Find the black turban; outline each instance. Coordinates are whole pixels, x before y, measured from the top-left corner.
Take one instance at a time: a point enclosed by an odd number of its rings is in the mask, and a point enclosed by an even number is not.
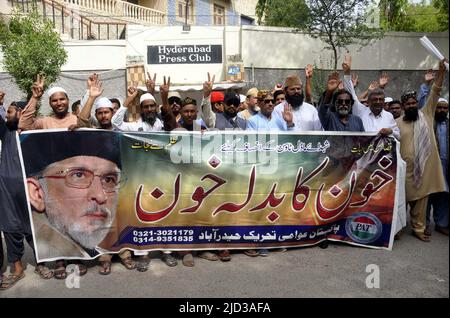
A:
[[[109,131],[74,131],[70,132],[66,131],[50,132],[41,131],[34,133],[20,134],[22,154],[27,177],[34,176],[40,173],[49,165],[53,163],[77,156],[93,156],[105,159],[115,163],[121,170],[120,143],[120,133]]]

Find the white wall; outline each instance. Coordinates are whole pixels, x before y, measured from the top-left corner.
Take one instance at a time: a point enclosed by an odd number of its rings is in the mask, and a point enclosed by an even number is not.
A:
[[[63,71],[94,70],[101,70],[122,69],[126,68],[126,40],[119,40],[97,41],[93,41],[69,41],[65,42],[64,46],[68,53],[68,59],[66,64],[62,68]]]
[[[102,41],[94,40],[86,41],[68,41],[64,42],[64,47],[68,54],[67,62],[62,66],[62,71],[105,70],[122,69],[126,68],[126,40],[114,40]],[[5,72],[2,61],[4,60],[0,50],[0,72]]]
[[[284,28],[252,26],[243,26],[243,57],[246,68],[252,66],[259,68],[303,68],[309,63],[329,69],[332,53],[332,51],[324,50],[325,44],[320,40],[314,39],[303,33],[293,33],[292,29]],[[361,70],[424,70],[437,65],[437,61],[421,46],[419,39],[425,34],[445,56],[449,57],[449,38],[448,33],[432,33],[428,34],[410,33],[388,33],[383,39],[376,41],[360,50],[357,46],[350,46],[349,50],[353,57],[353,68]],[[342,57],[340,58],[338,64],[340,68]],[[341,51],[341,57],[345,52]]]

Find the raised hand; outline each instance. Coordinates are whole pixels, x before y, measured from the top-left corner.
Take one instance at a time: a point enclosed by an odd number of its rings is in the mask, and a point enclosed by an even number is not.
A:
[[[371,82],[368,88],[369,91],[372,91],[378,88],[379,88],[379,83],[376,81],[372,81],[374,82]]]
[[[163,79],[163,83],[164,84],[160,85],[160,91],[161,95],[165,95],[167,96],[169,92],[170,88],[170,75],[167,79],[167,82],[166,80],[166,76],[164,76]]]
[[[352,61],[352,58],[348,51],[347,52],[344,56],[344,60],[342,66],[344,73],[344,74],[349,75],[350,73]]]
[[[429,68],[425,74],[424,78],[426,83],[430,84],[435,78],[435,74],[434,70],[430,69]]]
[[[338,87],[341,82],[339,78],[339,73],[337,72],[333,72],[328,76],[327,87],[327,91],[332,92],[334,92]]]
[[[138,92],[138,91],[135,86],[129,86],[127,90],[127,97],[128,95],[127,99],[128,98],[134,99],[137,96]]]
[[[379,86],[380,88],[384,88],[388,83],[390,79],[390,78],[386,72],[383,72],[379,79]]]
[[[359,82],[359,78],[357,74],[356,73],[352,73],[352,78],[351,78],[353,85],[354,89],[355,88],[358,86]]]
[[[283,118],[286,122],[286,123],[291,124],[293,121],[293,116],[292,107],[287,103],[285,103],[284,108],[284,110],[282,114]]]
[[[213,89],[213,87],[215,79],[215,75],[211,78],[209,71],[207,74],[208,78],[207,81],[204,82],[203,87],[203,92],[204,98],[205,98],[209,97]]]
[[[156,85],[156,78],[157,74],[155,72],[153,78],[151,76],[149,72],[147,72],[147,77],[146,84],[147,92],[154,94]]]
[[[32,92],[32,97],[38,99],[43,95],[44,89],[45,77],[42,75],[37,75],[37,79],[36,80],[33,84],[31,88]]]
[[[98,78],[94,80],[89,89],[89,97],[94,98],[94,99],[102,95],[103,91],[102,82],[99,81]]]
[[[309,64],[305,67],[305,71],[306,79],[311,79],[313,75],[313,65]]]
[[[87,89],[89,90],[92,85],[98,80],[98,74],[94,73],[92,74],[88,77],[87,84]]]

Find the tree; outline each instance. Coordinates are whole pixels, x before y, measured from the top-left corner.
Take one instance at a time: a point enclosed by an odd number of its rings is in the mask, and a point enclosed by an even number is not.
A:
[[[257,4],[256,11],[258,18],[258,22],[260,25],[264,17],[265,25],[287,27],[293,27],[299,29],[304,29],[307,25],[309,17],[309,9],[304,0],[293,0],[289,1],[283,0],[260,0]]]
[[[381,37],[383,33],[381,29],[377,28],[369,28],[365,22],[370,12],[367,9],[372,0],[307,0],[305,1],[295,0],[296,4],[304,3],[305,7],[298,9],[292,8],[290,1],[267,0],[259,0],[256,9],[259,20],[261,22],[262,17],[266,17],[265,25],[293,27],[299,30],[307,31],[309,35],[315,38],[319,38],[327,44],[324,48],[333,51],[333,65],[335,70],[337,69],[338,57],[338,50],[346,47],[352,44],[367,45],[372,39]],[[301,11],[308,16],[304,18],[296,18],[300,13],[295,11]],[[281,18],[283,14],[287,17],[285,19]],[[275,22],[272,17],[278,17]]]
[[[379,6],[381,13],[381,23],[383,28],[388,31],[417,32],[440,32],[448,30],[448,0],[433,0],[429,3],[423,0],[421,3],[410,3],[405,0],[381,0]]]
[[[324,48],[332,50],[333,54],[334,70],[337,70],[338,56],[338,49],[347,47],[352,44],[367,45],[371,40],[381,37],[383,32],[379,29],[372,29],[367,26],[365,22],[367,17],[367,8],[371,2],[368,0],[310,0],[308,4],[310,12],[310,21],[307,29],[312,37],[320,38],[328,45]]]
[[[45,88],[49,85],[57,80],[61,71],[61,66],[67,61],[67,53],[64,48],[58,33],[53,30],[52,22],[46,20],[43,21],[35,6],[32,11],[26,14],[15,11],[9,22],[2,18],[0,22],[0,28],[1,32],[0,41],[1,47],[3,54],[3,63],[7,72],[12,75],[20,90],[24,92],[28,99],[31,95],[31,87],[38,74],[44,75],[46,80],[45,84]]]

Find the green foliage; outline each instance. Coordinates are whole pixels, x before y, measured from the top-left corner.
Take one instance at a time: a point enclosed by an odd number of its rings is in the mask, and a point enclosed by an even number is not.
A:
[[[0,42],[3,53],[3,63],[7,72],[12,75],[19,88],[29,97],[31,94],[31,87],[38,74],[45,75],[45,88],[49,85],[57,80],[61,71],[61,66],[67,61],[67,53],[63,47],[63,43],[60,38],[58,33],[54,31],[51,21],[43,21],[36,9],[26,14],[15,12],[8,23],[3,20],[0,24]]]
[[[368,0],[354,0],[350,1],[340,0],[310,0],[308,4],[310,12],[310,22],[307,29],[311,36],[322,39],[327,45],[325,49],[332,50],[333,54],[334,69],[337,70],[338,53],[338,49],[347,47],[352,44],[358,44],[361,46],[367,45],[371,40],[381,37],[383,33],[380,29],[370,28],[365,22],[367,17],[369,5],[372,2]]]
[[[304,0],[292,0],[288,1],[284,0],[264,0],[257,3],[256,11],[258,18],[258,23],[261,23],[263,16],[266,25],[284,27],[291,27],[299,29],[303,29],[307,26],[309,17],[309,9]]]
[[[319,38],[327,44],[324,48],[333,51],[333,68],[337,69],[338,53],[339,49],[344,48],[352,44],[367,45],[372,39],[382,37],[383,31],[378,28],[369,28],[365,22],[367,17],[370,12],[368,8],[372,0],[295,0],[291,1],[281,0],[259,0],[256,9],[259,21],[264,17],[266,25],[291,27],[308,32],[313,38]]]
[[[448,31],[448,0],[432,0],[431,3],[424,1],[420,3],[410,3],[405,0],[381,0],[379,5],[382,24],[383,28],[390,31],[415,32],[439,32]]]

